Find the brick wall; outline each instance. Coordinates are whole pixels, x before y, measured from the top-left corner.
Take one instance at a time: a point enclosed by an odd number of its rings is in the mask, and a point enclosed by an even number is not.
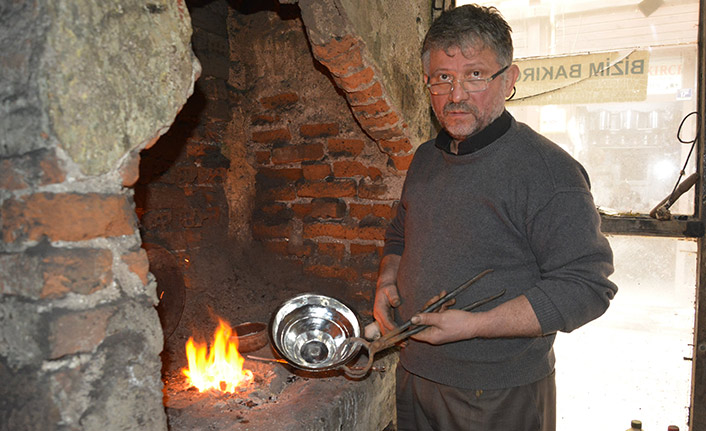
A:
[[[240,102],[248,122],[245,136],[250,160],[256,170],[254,203],[251,224],[253,238],[271,251],[300,263],[303,271],[313,276],[343,280],[357,287],[356,294],[371,298],[386,227],[394,215],[405,171],[411,160],[412,146],[404,131],[406,127],[399,113],[391,107],[375,69],[364,59],[362,43],[353,36],[318,46],[310,44],[298,15],[295,20],[283,20],[273,13],[262,12],[263,16],[235,17],[228,23],[231,34],[231,65],[250,68],[251,75],[231,73],[230,83],[235,87],[242,85],[247,92]],[[267,40],[274,45],[250,43],[248,53],[238,41]],[[277,64],[276,74],[267,74],[271,63]],[[278,34],[275,42],[271,41],[273,34]]]
[[[332,278],[356,286],[352,293],[371,299],[386,226],[390,223],[413,150],[403,116],[390,102],[374,64],[366,59],[364,44],[353,34],[312,45],[298,6],[280,5],[275,1],[235,6],[225,1],[191,5],[194,50],[204,68],[193,95],[167,134],[151,149],[142,153],[141,173],[136,198],[144,242],[159,244],[176,253],[188,287],[197,288],[207,274],[197,268],[218,266],[213,260],[228,261],[222,256],[216,259],[210,251],[261,246],[274,256],[290,260],[311,277]]]

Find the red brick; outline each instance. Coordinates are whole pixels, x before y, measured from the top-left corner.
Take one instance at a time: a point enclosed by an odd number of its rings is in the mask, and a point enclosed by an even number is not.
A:
[[[378,217],[390,220],[395,216],[396,211],[396,207],[390,205],[375,204],[373,207],[372,214]]]
[[[112,254],[110,250],[89,248],[55,248],[41,243],[24,253],[0,253],[0,274],[5,274],[0,279],[0,292],[4,294],[17,295],[34,299],[52,299],[64,297],[69,293],[80,295],[88,295],[108,287],[113,280],[112,265]]]
[[[288,238],[291,234],[291,227],[287,224],[269,226],[263,223],[252,223],[253,238],[258,239],[281,238]]]
[[[273,109],[277,110],[290,108],[299,100],[299,96],[295,93],[282,93],[274,96],[264,97],[260,99],[260,102],[263,107],[267,109]]]
[[[0,189],[9,190],[18,190],[30,187],[25,178],[21,173],[14,169],[13,163],[13,159],[2,159],[0,162]]]
[[[349,212],[350,216],[360,220],[366,216],[372,214],[372,205],[354,204],[350,204]]]
[[[382,148],[384,152],[396,155],[400,153],[404,153],[405,155],[413,149],[413,147],[410,142],[408,138],[402,138],[395,140],[381,140],[379,143]]]
[[[348,231],[346,227],[339,223],[308,222],[303,225],[303,237],[306,238],[329,237],[345,239]]]
[[[71,312],[58,317],[50,324],[48,340],[49,344],[49,359],[55,359],[74,354],[94,351],[106,337],[106,330],[108,322],[113,313],[113,308],[103,307],[96,310]]]
[[[303,225],[303,236],[306,238],[329,237],[342,239],[383,240],[386,226],[348,226],[338,223],[310,222]]]
[[[343,54],[328,60],[322,60],[322,62],[329,70],[332,74],[339,77],[352,74],[364,68],[365,66],[359,46],[354,46],[353,48]]]
[[[148,281],[149,263],[146,251],[144,249],[140,249],[140,250],[126,254],[122,256],[122,260],[127,264],[130,271],[134,273],[139,277],[143,284],[143,285],[147,285]]]
[[[354,139],[330,138],[327,143],[329,154],[335,156],[356,156],[360,154],[364,148],[365,144],[364,140]]]
[[[324,149],[322,144],[304,144],[300,145],[292,145],[273,149],[272,154],[272,162],[276,164],[283,164],[300,162],[305,161],[316,161],[322,159],[324,155]]]
[[[140,202],[138,207],[143,208],[148,208],[151,210],[166,209],[171,211],[176,208],[183,208],[188,206],[184,189],[170,184],[158,184],[149,188],[149,191],[144,198],[144,202]]]
[[[345,245],[342,243],[318,243],[318,253],[328,255],[338,259],[342,259],[345,254]]]
[[[387,186],[383,184],[369,183],[365,183],[361,182],[359,186],[358,193],[358,197],[362,199],[370,199],[375,200],[384,199],[385,195],[387,194],[388,190]]]
[[[258,126],[267,125],[275,123],[281,120],[280,116],[276,115],[270,115],[261,114],[257,115],[251,115],[251,125]]]
[[[386,230],[386,226],[370,226],[366,227],[358,227],[356,238],[366,240],[384,240],[384,235]]]
[[[297,193],[295,188],[291,185],[258,189],[258,199],[281,201],[289,201],[293,200],[297,197]]]
[[[302,137],[307,138],[329,137],[337,135],[339,132],[338,124],[334,123],[322,123],[318,124],[310,124],[302,125],[300,129],[300,133]]]
[[[386,140],[394,140],[401,139],[405,137],[405,133],[401,128],[397,126],[386,128],[381,128],[367,127],[366,125],[366,131],[368,135],[372,138],[377,141]]]
[[[366,176],[368,173],[368,168],[360,162],[354,161],[340,161],[333,163],[333,172],[335,177],[340,178],[351,178],[357,176]]]
[[[350,204],[350,208],[349,212],[351,216],[360,220],[369,215],[372,215],[379,218],[383,218],[389,220],[393,218],[395,214],[395,209],[392,205],[376,204],[372,205],[356,204]]]
[[[65,181],[65,172],[60,168],[60,163],[53,151],[45,150],[38,150],[16,157],[0,159],[0,189],[11,190],[18,190],[27,188],[31,186],[39,186],[60,183]]]
[[[173,215],[172,211],[165,209],[155,210],[147,211],[140,215],[141,226],[147,231],[154,232],[166,232],[172,230]]]
[[[322,180],[326,178],[332,174],[331,166],[328,164],[306,164],[302,165],[303,175],[305,179],[310,180]]]
[[[259,211],[269,216],[273,216],[276,215],[282,211],[287,209],[287,205],[282,203],[271,203],[269,204],[263,205],[258,208]]]
[[[395,112],[391,112],[381,117],[369,117],[367,118],[359,116],[357,118],[362,126],[367,130],[370,129],[381,129],[388,128],[395,125],[399,122],[399,116]]]
[[[270,178],[279,178],[294,182],[298,180],[303,177],[302,169],[298,168],[259,168],[258,173],[266,176]]]
[[[334,79],[340,88],[349,93],[363,90],[374,84],[375,74],[372,68],[369,67],[345,77],[334,77]]]
[[[288,129],[276,129],[274,130],[256,131],[252,133],[252,140],[255,142],[269,144],[276,144],[289,142],[291,139],[291,135]]]
[[[109,250],[80,248],[82,249],[51,249],[43,254],[40,265],[43,276],[44,282],[41,294],[41,298],[60,298],[71,292],[79,294],[87,295],[106,288],[112,281],[113,277],[112,268],[112,254]]]
[[[376,117],[382,116],[388,114],[391,110],[390,106],[385,99],[379,99],[374,103],[366,105],[353,106],[352,111],[358,116],[363,118]]]
[[[255,154],[256,162],[259,164],[266,164],[270,161],[271,153],[270,151],[256,151]]]
[[[18,199],[9,199],[3,203],[1,212],[3,216],[0,222],[0,232],[4,241],[10,243],[20,240],[36,241],[46,235],[50,241],[79,241],[102,237],[133,235],[137,229],[135,212],[127,195],[106,195],[94,193],[82,194],[71,194],[38,193]]]
[[[294,213],[300,218],[303,218],[307,216],[311,213],[312,209],[312,204],[310,203],[294,203],[296,204],[292,204],[291,208]]]
[[[338,266],[314,265],[304,267],[304,271],[309,274],[323,278],[333,278],[348,281],[355,281],[358,277],[358,273],[354,269],[346,267]]]
[[[347,98],[351,106],[355,106],[368,105],[376,102],[383,95],[381,83],[376,81],[372,86],[357,91],[347,92]]]
[[[186,155],[193,158],[203,157],[208,155],[216,149],[217,151],[217,147],[210,143],[206,143],[202,141],[197,142],[193,141],[188,141],[188,143],[185,148],[186,148]]]
[[[379,169],[375,167],[369,167],[368,170],[368,177],[369,177],[374,180],[382,178],[382,171]]]
[[[350,243],[350,251],[351,255],[372,254],[377,252],[378,248],[375,244],[364,244]]]
[[[337,199],[327,199],[314,199],[311,203],[311,209],[310,216],[321,219],[324,218],[341,218],[345,216],[347,208],[345,202]]]
[[[59,161],[54,153],[40,154],[39,161],[39,165],[40,171],[38,184],[41,185],[55,184],[65,181],[65,174],[63,170],[60,166],[60,162]]]
[[[413,158],[414,154],[411,154],[403,156],[390,156],[391,161],[392,159],[393,164],[397,170],[404,171],[408,170]]]
[[[345,180],[308,182],[302,185],[297,192],[298,196],[303,197],[337,197],[351,197],[356,195],[357,188],[355,180]]]
[[[336,38],[332,39],[327,43],[323,45],[318,45],[312,44],[312,51],[316,57],[325,61],[329,60],[349,51],[359,43],[358,39],[351,35],[347,35],[337,39]]]

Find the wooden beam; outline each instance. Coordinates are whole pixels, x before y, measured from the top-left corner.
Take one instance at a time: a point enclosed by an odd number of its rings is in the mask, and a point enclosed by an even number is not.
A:
[[[634,217],[601,215],[602,220],[601,229],[603,233],[608,234],[667,237],[682,238],[700,238],[704,236],[705,230],[704,224],[700,219],[693,217],[680,216],[671,220],[663,221],[654,219],[647,216],[632,216]]]

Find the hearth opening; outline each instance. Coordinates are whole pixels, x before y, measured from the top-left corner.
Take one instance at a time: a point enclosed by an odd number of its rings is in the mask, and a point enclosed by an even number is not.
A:
[[[193,93],[168,131],[153,146],[141,152],[140,175],[134,193],[143,244],[157,283],[158,311],[164,335],[162,378],[170,430],[192,429],[194,423],[205,420],[212,425],[255,422],[263,426],[276,419],[280,430],[299,413],[325,421],[344,420],[325,416],[347,392],[370,391],[356,403],[371,418],[357,421],[381,430],[392,422],[391,385],[380,392],[380,381],[394,381],[393,373],[380,373],[364,383],[347,380],[341,372],[310,373],[285,364],[267,340],[255,346],[243,346],[242,333],[227,334],[229,328],[266,326],[253,334],[267,332],[272,313],[283,301],[302,293],[318,293],[342,300],[355,310],[363,324],[371,323],[374,286],[384,230],[394,213],[404,172],[393,158],[411,151],[409,140],[401,135],[401,120],[366,129],[360,120],[386,116],[386,110],[357,116],[350,104],[350,95],[340,88],[333,73],[314,58],[313,51],[327,48],[312,45],[299,5],[276,2],[187,1],[193,27],[192,46],[203,70]],[[291,406],[300,391],[329,399],[316,415]],[[377,93],[378,80],[358,83],[360,102],[383,106],[384,93]],[[228,382],[228,378],[200,375],[220,366],[238,368],[240,382]],[[379,143],[384,137],[395,148],[382,151]],[[352,75],[366,67],[362,62],[343,74]],[[392,356],[387,365],[376,369],[395,369]],[[349,62],[344,52],[336,61]],[[195,384],[197,379],[212,381]]]

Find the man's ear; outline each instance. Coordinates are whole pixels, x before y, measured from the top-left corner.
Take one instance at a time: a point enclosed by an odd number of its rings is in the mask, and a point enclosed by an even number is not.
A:
[[[505,72],[507,76],[505,83],[505,98],[509,97],[512,93],[515,86],[516,82],[519,77],[520,72],[519,68],[516,64],[512,64]]]

